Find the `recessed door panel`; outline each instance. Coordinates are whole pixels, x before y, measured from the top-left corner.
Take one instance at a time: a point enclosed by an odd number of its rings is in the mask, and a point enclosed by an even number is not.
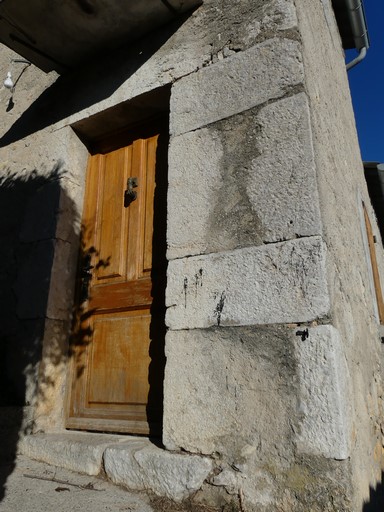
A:
[[[126,405],[139,404],[146,405],[149,391],[148,372],[150,361],[149,351],[150,341],[150,326],[151,316],[148,312],[135,311],[131,312],[97,315],[93,323],[93,341],[90,347],[90,357],[91,361],[88,380],[88,398],[90,404],[104,404],[108,403]]]

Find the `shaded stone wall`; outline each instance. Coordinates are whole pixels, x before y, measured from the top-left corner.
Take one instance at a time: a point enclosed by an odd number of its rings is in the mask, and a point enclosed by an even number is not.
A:
[[[28,129],[28,120],[22,119],[46,88],[52,85],[57,77],[53,74],[46,75],[32,66],[25,69],[13,93],[4,88],[0,89],[1,110],[0,171],[1,216],[0,243],[3,265],[0,277],[1,283],[1,406],[32,406],[35,410],[48,400],[46,393],[55,395],[58,379],[49,377],[43,373],[39,383],[39,376],[45,366],[46,352],[45,339],[49,348],[49,358],[56,369],[66,360],[68,335],[71,316],[77,254],[79,243],[82,185],[85,163],[83,150],[74,151],[78,140],[68,129],[56,133],[51,129],[39,132]],[[11,62],[16,55],[7,49],[1,48],[0,69],[4,75],[10,68],[15,79],[24,67]],[[59,349],[54,341],[53,330],[59,330],[66,341]],[[56,396],[49,408],[51,423],[54,416],[52,406],[54,402],[62,417],[63,409]],[[12,144],[6,137],[12,131]],[[60,397],[63,393],[63,385],[61,381]]]

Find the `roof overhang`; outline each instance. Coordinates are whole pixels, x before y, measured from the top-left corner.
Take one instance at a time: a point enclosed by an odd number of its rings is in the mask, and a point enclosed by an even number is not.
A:
[[[193,8],[200,4],[203,0],[4,0],[0,0],[0,41],[20,55],[46,72],[55,70],[61,73],[68,69],[75,68],[87,59],[112,51],[123,44],[140,37],[175,18],[180,14]]]

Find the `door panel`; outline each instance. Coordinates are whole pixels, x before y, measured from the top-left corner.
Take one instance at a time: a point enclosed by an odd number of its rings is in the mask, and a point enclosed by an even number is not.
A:
[[[149,343],[150,313],[148,309],[144,314],[140,311],[97,315],[93,325],[93,341],[90,347],[90,366],[88,382],[88,397],[89,403],[104,404],[108,403],[129,405],[136,404],[146,405],[149,390],[148,375],[148,369],[150,361],[149,352]],[[112,343],[114,350],[109,350]]]
[[[137,136],[129,134],[126,146],[89,157],[83,221],[82,261],[83,265],[78,306],[71,347],[72,360],[71,391],[67,428],[158,434],[161,426],[165,328],[164,323],[165,254],[166,158],[167,138],[156,129]],[[128,200],[125,192],[133,183],[138,185],[132,189],[136,194],[136,200]],[[134,182],[127,183],[129,178],[135,178]],[[154,215],[156,202],[156,220]]]
[[[131,165],[130,159],[131,151],[131,147],[115,151],[107,155],[103,158],[99,157],[101,161],[100,184],[100,194],[98,200],[96,212],[96,220],[98,227],[96,235],[96,243],[99,253],[99,261],[106,263],[97,267],[95,276],[98,281],[110,282],[114,278],[125,278],[126,264],[127,226],[127,220],[129,216],[129,210],[121,207],[122,194],[125,189]]]

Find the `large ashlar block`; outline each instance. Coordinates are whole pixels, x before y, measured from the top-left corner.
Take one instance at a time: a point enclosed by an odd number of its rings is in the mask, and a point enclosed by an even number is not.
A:
[[[292,458],[294,449],[291,422],[295,423],[297,404],[297,380],[295,376],[294,346],[291,337],[292,328],[281,326],[262,326],[258,327],[237,327],[168,332],[166,340],[167,363],[165,377],[163,441],[168,449],[182,448],[190,452],[210,454],[215,452],[230,460],[244,473],[246,464],[253,460],[281,466]]]
[[[322,455],[326,457],[342,460],[350,457],[351,447],[351,416],[352,412],[351,401],[349,394],[349,374],[340,336],[338,330],[328,324],[309,329],[309,337],[305,340],[296,339],[296,352],[300,391],[299,400],[299,409],[301,416],[300,427],[297,433],[297,445],[299,452],[307,454]]]
[[[246,248],[215,254],[186,258],[169,262],[166,296],[167,311],[166,320],[168,327],[173,330],[210,327],[216,325],[224,326],[300,322],[310,321],[328,315],[330,307],[330,299],[327,286],[326,271],[326,247],[320,237],[309,237],[290,241],[263,246]]]
[[[176,501],[181,501],[201,488],[204,481],[213,470],[213,463],[210,459],[191,455],[171,453],[157,447],[146,439],[133,438],[128,442],[107,448],[104,455],[104,464],[106,474],[114,483],[122,485],[132,490],[149,490],[160,496],[165,496]]]
[[[305,92],[268,104],[262,110],[256,108],[201,129],[172,138],[169,153],[168,236],[168,250],[167,255],[169,259],[260,244],[264,242],[275,242],[305,236],[318,235],[322,233],[311,133],[309,106]]]
[[[301,59],[300,43],[291,39],[274,38],[259,44],[245,51],[232,56],[209,67],[204,68],[176,82],[172,89],[171,104],[171,133],[175,135],[187,132],[239,113],[266,102],[283,96],[290,88],[303,83],[303,69]]]

